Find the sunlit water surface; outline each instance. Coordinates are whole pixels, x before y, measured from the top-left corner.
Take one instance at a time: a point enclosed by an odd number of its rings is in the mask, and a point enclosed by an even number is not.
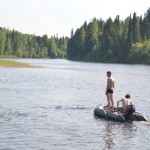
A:
[[[141,149],[148,150],[150,146],[150,122],[117,123],[113,121],[109,121],[105,119],[99,119],[94,116],[93,111],[97,104],[106,102],[105,90],[106,86],[106,71],[111,70],[116,81],[116,84],[114,96],[115,102],[125,95],[126,93],[130,93],[135,104],[137,111],[143,113],[150,121],[150,66],[142,65],[107,64],[75,62],[66,60],[34,59],[14,59],[17,61],[31,63],[31,64],[44,66],[44,68],[0,68],[0,149],[11,150],[93,150],[115,150],[119,149],[126,150],[134,150]]]

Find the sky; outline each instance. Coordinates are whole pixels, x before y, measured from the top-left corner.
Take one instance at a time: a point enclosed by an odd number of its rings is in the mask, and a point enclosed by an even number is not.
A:
[[[115,20],[116,15],[119,15],[121,20],[123,20],[131,14],[135,12],[139,16],[144,15],[150,6],[150,0],[0,0],[0,27],[4,27],[11,30],[13,29],[18,31],[22,33],[34,34],[38,36],[42,36],[46,34],[50,37],[56,35],[59,37],[66,36],[70,37],[72,28],[75,31],[83,25],[85,21],[88,23],[94,18],[98,19],[102,19],[105,21],[110,17]]]

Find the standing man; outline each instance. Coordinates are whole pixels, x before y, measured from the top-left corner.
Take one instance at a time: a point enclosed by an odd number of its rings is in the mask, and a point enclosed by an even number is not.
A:
[[[107,77],[108,77],[107,81],[106,92],[105,93],[107,97],[108,105],[108,110],[109,110],[113,111],[114,109],[113,93],[113,90],[115,85],[115,81],[113,77],[112,78],[112,74],[111,71],[107,71]],[[111,106],[112,109],[110,109]]]

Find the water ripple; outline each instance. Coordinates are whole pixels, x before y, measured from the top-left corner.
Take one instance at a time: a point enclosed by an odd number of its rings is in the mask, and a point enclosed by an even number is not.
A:
[[[149,149],[149,145],[150,135],[149,130],[150,122],[119,123],[114,121],[110,121],[106,119],[100,119],[94,116],[93,111],[96,105],[103,102],[107,102],[105,94],[106,80],[106,71],[111,69],[116,80],[116,85],[114,94],[115,106],[118,98],[123,96],[127,93],[131,93],[134,102],[138,111],[146,115],[149,121],[150,120],[149,113],[150,102],[149,101],[149,92],[150,90],[147,83],[150,83],[150,67],[143,65],[133,65],[111,64],[90,63],[74,62],[66,60],[24,59],[20,59],[17,61],[23,61],[48,67],[46,68],[24,69],[22,68],[1,68],[0,79],[0,93],[1,97],[0,102],[0,127],[1,131],[0,138],[0,149],[15,150],[56,150],[84,150],[88,149],[93,150],[119,149],[126,150]]]

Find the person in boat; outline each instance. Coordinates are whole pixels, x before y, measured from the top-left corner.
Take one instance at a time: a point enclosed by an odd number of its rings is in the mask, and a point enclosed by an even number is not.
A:
[[[126,108],[128,105],[132,105],[132,102],[130,94],[126,94],[125,97],[126,98],[121,98],[121,100],[118,100],[117,103],[117,111],[119,111],[119,103],[122,102],[122,110],[120,110],[124,113],[126,113],[127,109],[126,111]]]
[[[111,71],[107,71],[107,78],[108,76],[107,81],[106,92],[105,93],[107,97],[108,105],[108,110],[109,110],[113,111],[114,109],[114,105],[113,94],[113,90],[115,85],[115,81],[113,77],[112,78],[112,74]],[[110,108],[111,105],[111,110]]]
[[[121,100],[117,101],[117,112],[119,112],[119,108],[118,105],[119,107],[119,102],[122,102],[122,109],[120,110],[123,114],[124,112],[124,115],[126,119],[127,120],[131,120],[132,121],[133,120],[132,115],[134,111],[135,113],[135,106],[134,106],[132,101],[131,98],[130,94],[126,94],[124,99],[123,97]]]

